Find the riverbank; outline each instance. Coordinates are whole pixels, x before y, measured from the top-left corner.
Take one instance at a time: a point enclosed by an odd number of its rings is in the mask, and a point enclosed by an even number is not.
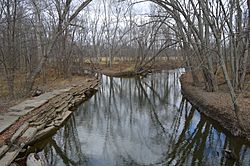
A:
[[[178,60],[171,60],[155,61],[152,66],[149,66],[149,65],[144,68],[146,70],[141,73],[137,71],[135,71],[135,63],[129,62],[118,62],[114,63],[111,67],[106,65],[107,64],[97,64],[95,65],[96,69],[96,71],[105,75],[113,77],[131,77],[142,74],[143,75],[145,75],[150,72],[157,72],[163,70],[170,70],[178,68],[183,67],[183,61],[176,59]]]
[[[25,78],[26,77],[21,74],[15,82],[15,91],[14,89],[15,97],[11,99],[8,93],[8,89],[4,80],[3,75],[0,76],[0,113],[6,112],[9,108],[30,98],[30,97],[38,95],[38,93],[42,94],[43,93],[49,92],[56,89],[62,89],[67,88],[73,85],[82,84],[80,83],[84,82],[89,79],[93,78],[93,76],[89,74],[86,74],[80,73],[66,77],[57,75],[55,71],[53,70],[49,70],[48,69],[47,74],[45,79],[42,74],[36,79],[34,86],[32,90],[29,94],[24,94],[24,89],[23,89],[25,82]]]
[[[235,113],[232,108],[232,104],[230,94],[224,90],[217,92],[208,92],[204,90],[202,86],[198,87],[194,86],[192,78],[189,72],[182,75],[180,79],[181,83],[182,91],[184,97],[201,112],[212,119],[216,121],[221,126],[233,135],[241,137],[250,141],[250,103],[249,96],[245,93],[241,95],[237,98],[239,103],[240,112],[239,113],[240,125]]]
[[[0,114],[0,161],[1,165],[9,165],[24,148],[31,143],[36,141],[59,129],[66,119],[72,114],[76,107],[78,105],[86,100],[92,96],[97,90],[99,80],[94,77],[85,78],[70,84],[62,85],[61,88],[57,90],[53,90],[49,92],[42,94],[38,96],[24,101],[8,109]],[[58,84],[57,87],[60,87]]]

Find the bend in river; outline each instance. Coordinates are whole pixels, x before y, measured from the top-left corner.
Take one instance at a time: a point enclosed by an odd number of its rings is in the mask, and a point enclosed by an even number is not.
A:
[[[102,75],[102,84],[98,92],[89,100],[81,105],[75,113],[59,131],[52,137],[38,144],[46,144],[41,153],[44,153],[49,162],[49,165],[91,165],[96,166],[127,165],[224,165],[250,165],[250,151],[249,144],[224,132],[213,122],[201,114],[186,101],[182,98],[179,77],[184,71],[184,69],[177,69],[179,70],[168,71],[152,74],[147,77],[142,79],[130,78],[113,78]]]

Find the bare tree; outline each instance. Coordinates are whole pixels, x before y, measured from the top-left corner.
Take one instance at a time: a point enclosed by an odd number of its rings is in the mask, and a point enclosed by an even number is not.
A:
[[[216,74],[218,64],[222,72],[230,93],[233,105],[233,109],[236,113],[237,117],[239,111],[236,91],[244,86],[244,82],[246,74],[246,66],[248,63],[248,52],[246,52],[249,46],[248,41],[249,36],[248,35],[248,23],[247,19],[243,19],[242,9],[245,4],[240,0],[225,2],[221,0],[215,5],[210,1],[201,0],[197,1],[192,0],[184,1],[179,1],[169,0],[165,1],[161,0],[151,0],[161,6],[171,15],[177,26],[176,34],[180,36],[175,37],[182,43],[182,48],[185,50],[190,50],[195,58],[189,57],[185,58],[193,71],[194,69],[194,65],[200,64],[199,67],[203,74],[206,85],[208,91],[218,91],[218,86]],[[227,50],[230,50],[230,58],[227,58]],[[231,65],[232,66],[227,66],[229,60]],[[233,16],[236,12],[236,17]]]
[[[70,7],[72,4],[72,0],[66,0],[66,2],[56,1],[56,5],[59,19],[57,26],[58,28],[53,32],[52,37],[49,43],[45,49],[44,53],[42,53],[40,48],[42,47],[38,40],[38,45],[37,47],[39,56],[40,55],[42,55],[40,61],[38,65],[33,71],[29,73],[27,77],[26,90],[28,92],[33,88],[34,82],[38,75],[41,71],[46,62],[48,57],[52,51],[58,39],[65,31],[70,25],[71,23],[78,15],[91,1],[91,0],[82,1],[76,8],[74,11],[70,11]],[[32,0],[31,0],[32,6],[33,4],[33,9],[37,19],[37,26],[37,33],[40,33],[39,30],[42,24],[41,19],[41,9],[39,3],[42,1]]]

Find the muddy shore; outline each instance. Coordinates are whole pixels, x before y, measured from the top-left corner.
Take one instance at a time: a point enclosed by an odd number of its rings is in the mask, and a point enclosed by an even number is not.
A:
[[[183,74],[180,79],[181,83],[182,91],[183,96],[194,106],[202,113],[203,113],[210,118],[214,120],[223,128],[227,131],[234,136],[238,136],[250,141],[250,110],[250,106],[246,100],[250,100],[243,96],[239,96],[238,99],[240,111],[239,114],[240,124],[234,111],[233,110],[231,99],[229,93],[221,91],[217,92],[208,92],[203,89],[203,87],[197,87],[193,86],[193,83],[191,75],[188,71],[187,73]]]

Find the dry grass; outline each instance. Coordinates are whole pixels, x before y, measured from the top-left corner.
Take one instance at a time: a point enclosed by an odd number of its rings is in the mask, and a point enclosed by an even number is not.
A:
[[[46,73],[41,73],[36,80],[34,85],[34,89],[39,89],[43,91],[49,91],[55,89],[59,89],[64,88],[70,85],[79,83],[85,79],[88,79],[89,76],[73,76],[66,78],[64,76],[60,76],[54,69],[47,67]],[[0,75],[0,112],[8,107],[16,104],[24,100],[24,90],[26,73],[20,71],[15,74],[15,88],[14,92],[16,97],[15,100],[10,100],[9,97],[8,88],[3,74]],[[95,64],[96,67],[104,73],[109,73],[110,75],[114,75],[124,73],[130,73],[134,72],[135,68],[135,62],[125,62],[118,58],[114,58],[114,61],[112,67],[108,67],[106,59],[104,57],[99,64]],[[178,60],[163,60],[159,61],[156,61],[152,67],[155,70],[173,69],[182,66],[182,61]],[[82,67],[91,69],[93,66],[90,62],[86,62]]]
[[[113,62],[112,67],[110,67],[105,63],[98,63],[97,65],[98,67],[103,73],[116,74],[123,72],[123,73],[130,72],[134,72],[135,70],[135,62],[129,61],[131,62],[126,62],[118,60],[117,60]],[[179,60],[157,60],[159,61],[154,61],[152,66],[148,65],[147,67],[151,67],[153,71],[166,70],[178,68],[183,66],[183,61]]]
[[[65,78],[64,76],[58,76],[58,75],[55,70],[51,69],[46,70],[46,74],[42,73],[39,76],[39,77],[35,80],[34,89],[39,89],[45,92],[50,91],[54,89],[60,89],[65,88],[71,85],[78,84],[90,78],[90,76],[89,75],[81,76],[77,76]],[[14,105],[26,99],[28,97],[24,97],[25,76],[27,76],[23,73],[19,72],[15,74],[15,87],[14,91],[15,95],[15,99],[10,99],[9,96],[8,87],[4,77],[2,73],[0,76],[0,112],[4,111],[9,107]]]

